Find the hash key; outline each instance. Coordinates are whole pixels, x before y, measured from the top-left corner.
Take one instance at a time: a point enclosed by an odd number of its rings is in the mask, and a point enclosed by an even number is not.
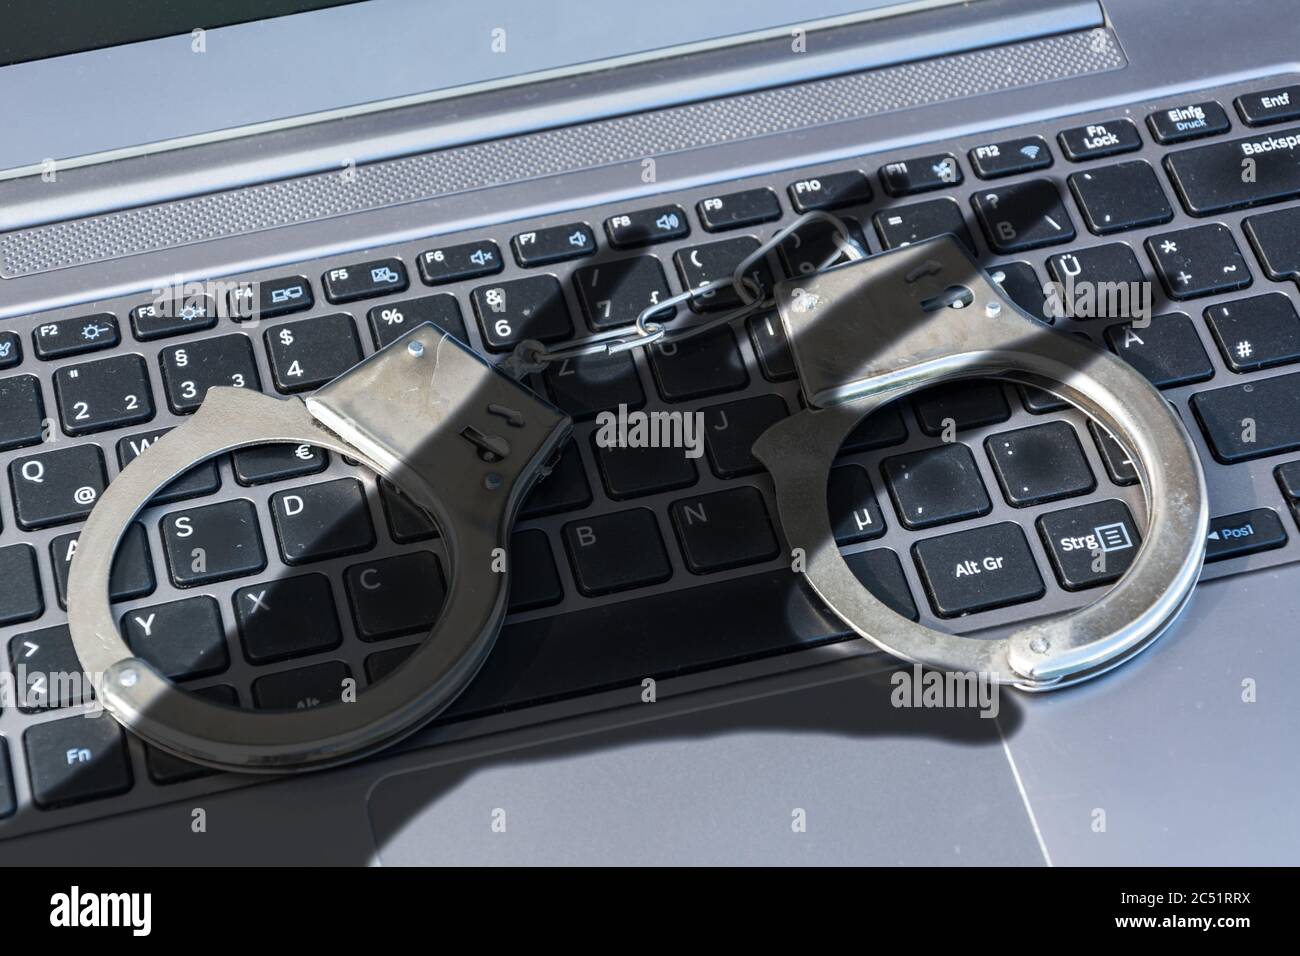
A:
[[[294,393],[314,389],[326,384],[362,360],[363,354],[351,315],[339,313],[301,320],[266,331],[265,336],[272,374],[276,388],[283,393]]]
[[[1187,299],[1229,291],[1249,286],[1252,281],[1250,271],[1229,229],[1223,224],[1215,223],[1148,237],[1144,243],[1170,298]]]
[[[100,447],[88,444],[52,450],[16,459],[9,466],[10,480],[15,502],[15,516],[19,526],[29,530],[82,520],[88,515],[107,485],[104,459]]]
[[[1300,318],[1288,297],[1280,293],[1268,293],[1253,297],[1207,308],[1204,316],[1229,367],[1236,372],[1245,372],[1300,361]]]
[[[672,571],[658,528],[654,513],[646,509],[634,509],[577,520],[564,526],[563,537],[578,588],[587,596],[597,596],[665,581],[671,577]]]
[[[161,519],[160,528],[164,550],[173,583],[182,588],[223,580],[260,571],[266,564],[254,505],[249,500],[237,499],[167,514]]]
[[[573,335],[573,326],[559,281],[552,275],[534,275],[497,284],[476,287],[471,293],[471,302],[488,351],[499,353],[509,351],[521,341],[532,339],[545,343],[560,341]]]
[[[913,545],[913,554],[934,611],[940,618],[952,618],[976,612],[1037,599],[1044,594],[1045,588],[1024,534],[1018,524],[1004,523],[930,538]]]
[[[986,189],[972,196],[972,203],[985,235],[994,251],[1005,254],[1071,241],[1076,235],[1072,222],[1053,183],[1049,180],[1039,179]]]
[[[145,422],[153,418],[155,413],[146,364],[140,355],[125,354],[72,366],[61,367],[54,374],[54,387],[63,430],[67,435],[74,436]]]
[[[282,556],[286,564],[295,565],[367,550],[375,543],[375,536],[361,483],[353,478],[340,478],[289,491],[280,492],[272,496],[270,503],[274,525]]]
[[[249,339],[240,333],[204,339],[162,350],[160,361],[165,392],[172,411],[181,414],[194,411],[201,405],[209,387],[224,386],[260,390],[261,385]]]

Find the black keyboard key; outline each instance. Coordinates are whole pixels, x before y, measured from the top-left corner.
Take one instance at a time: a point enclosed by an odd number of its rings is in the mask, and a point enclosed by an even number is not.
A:
[[[1116,242],[1052,256],[1048,261],[1048,270],[1055,284],[1048,308],[1057,317],[1064,316],[1079,320],[1098,318],[1146,318],[1150,316],[1151,302],[1149,286],[1135,255],[1128,245]]]
[[[7,743],[4,739],[0,737],[0,820],[9,817],[16,811],[17,803]]]
[[[1147,120],[1148,128],[1157,142],[1166,145],[1222,133],[1229,130],[1231,125],[1226,113],[1218,103],[1212,100],[1171,107],[1148,114]]]
[[[490,239],[432,249],[421,253],[416,262],[422,279],[427,285],[438,285],[495,274],[502,270],[504,264],[498,245]]]
[[[270,504],[276,535],[283,560],[290,565],[302,564],[367,550],[375,544],[375,535],[362,485],[355,478],[342,478],[277,493],[271,497]]]
[[[1017,387],[1026,410],[1032,414],[1039,415],[1065,409],[1071,407],[1069,403],[1041,389],[1022,385]]]
[[[551,275],[534,275],[489,286],[479,286],[472,291],[471,300],[487,350],[498,353],[509,351],[521,341],[532,339],[546,343],[564,340],[573,334],[573,326],[559,281]]]
[[[100,313],[63,319],[41,324],[32,332],[34,351],[37,357],[43,360],[57,359],[113,347],[120,343],[120,333],[116,317],[110,313]]]
[[[122,616],[121,627],[132,652],[157,668],[169,679],[180,680],[212,675],[224,671],[229,664],[226,635],[217,602],[214,598],[205,595],[131,610]]]
[[[778,251],[787,275],[794,277],[811,274],[850,260],[841,249],[839,231],[829,223],[814,221],[803,226],[798,231],[787,236],[778,246]],[[847,239],[855,243],[862,252],[866,252],[867,244],[856,221],[848,217],[841,217]]]
[[[39,380],[33,375],[18,375],[0,380],[0,451],[39,443],[44,438],[45,420],[45,408]]]
[[[1198,393],[1191,398],[1191,405],[1216,459],[1226,464],[1250,460],[1300,448],[1300,373],[1292,373]]]
[[[1166,290],[1172,299],[1187,299],[1230,291],[1248,286],[1252,283],[1250,271],[1229,229],[1221,224],[1216,223],[1148,237],[1144,243]]]
[[[1278,281],[1291,281],[1300,283],[1300,246],[1293,240],[1300,230],[1300,207],[1292,207],[1249,217],[1243,220],[1244,231],[1268,277]]]
[[[878,409],[857,424],[845,438],[839,450],[840,455],[860,452],[901,443],[907,438],[907,430],[901,416],[899,403],[893,402]]]
[[[1300,461],[1293,461],[1277,467],[1275,471],[1275,476],[1283,493],[1289,501],[1300,501]]]
[[[1037,526],[1050,562],[1062,588],[1071,591],[1077,591],[1116,581],[1126,572],[1141,545],[1141,534],[1127,506],[1122,501],[1110,499],[1043,515],[1037,519]]]
[[[169,513],[162,518],[160,528],[165,553],[172,581],[178,587],[191,587],[254,573],[263,569],[266,564],[255,508],[250,501],[239,499]]]
[[[0,581],[4,581],[4,587],[0,589],[0,626],[22,622],[41,616],[45,607],[37,566],[35,549],[27,544],[15,544],[0,548]]]
[[[58,625],[17,635],[9,643],[9,655],[16,693],[20,694],[17,703],[20,712],[31,713],[67,707],[89,702],[95,697],[91,675],[84,674],[67,625]]]
[[[566,614],[507,624],[485,667],[446,714],[451,719],[522,706],[540,700],[552,700],[593,690],[626,687],[629,701],[639,701],[644,679],[692,672],[738,660],[753,659],[847,638],[848,632],[787,567],[737,578],[710,581],[707,585],[594,606]]]
[[[1016,305],[1036,319],[1052,324],[1055,318],[1052,314],[1043,286],[1032,266],[1024,262],[1011,262],[998,265],[989,271],[990,276],[1012,300]]]
[[[689,303],[692,310],[699,313],[716,312],[737,308],[743,303],[730,281],[737,267],[760,246],[758,240],[749,236],[740,236],[731,239],[680,249],[674,253],[674,260],[683,285],[687,289],[701,288],[716,280],[727,280],[727,284],[721,285],[693,297]],[[749,289],[750,294],[768,295],[774,286],[774,279],[765,259],[759,259],[749,271],[747,277],[753,287]]]
[[[1048,144],[1039,136],[1030,136],[978,146],[969,151],[968,158],[976,174],[983,179],[989,179],[1047,168],[1052,165],[1053,159]]]
[[[895,198],[960,184],[964,178],[958,162],[953,155],[944,153],[885,164],[878,172],[884,191]]]
[[[437,557],[430,552],[420,551],[350,566],[345,573],[346,588],[357,633],[362,640],[373,641],[409,634],[426,634],[432,629],[445,601],[445,583]]]
[[[510,589],[508,609],[512,614],[557,604],[563,597],[563,589],[547,535],[541,530],[516,531],[512,536],[509,549],[510,575]]]
[[[775,382],[793,380],[797,375],[787,339],[779,317],[773,313],[752,316],[746,320],[747,330],[763,376],[770,381]]]
[[[77,445],[43,452],[13,460],[9,465],[10,481],[14,497],[16,521],[23,528],[29,530],[82,520],[88,515],[107,485],[104,459],[100,447],[93,445]]]
[[[274,384],[281,393],[295,393],[314,389],[326,384],[362,360],[363,353],[351,315],[340,313],[301,320],[266,331],[265,338]]]
[[[386,258],[357,264],[338,267],[326,271],[321,278],[326,297],[331,303],[338,304],[403,291],[408,287],[409,281],[405,267],[401,260],[396,258]]]
[[[254,664],[270,663],[337,647],[342,640],[328,578],[319,574],[309,574],[255,584],[239,589],[233,596],[236,620],[245,655]]]
[[[209,388],[219,386],[246,388],[259,392],[261,384],[249,339],[241,333],[199,340],[182,346],[169,347],[160,353],[162,377],[169,405],[174,413],[182,414],[194,411],[200,406]]]
[[[955,432],[1004,421],[1010,417],[1010,410],[1001,383],[993,381],[979,382],[961,382],[929,388],[913,398],[913,404],[921,430],[930,436],[941,436],[950,429]]]
[[[252,692],[256,708],[264,710],[304,710],[344,701],[349,689],[355,690],[355,684],[351,682],[351,671],[342,661],[329,661],[305,667],[262,676],[253,681]]]
[[[899,559],[893,551],[886,548],[881,548],[870,551],[858,552],[843,556],[850,570],[862,585],[892,610],[909,620],[916,621],[919,615]]]
[[[706,231],[715,232],[748,226],[779,219],[782,213],[778,198],[772,190],[765,188],[758,188],[707,198],[697,203],[697,214]]]
[[[562,534],[576,584],[584,595],[597,596],[661,582],[671,577],[672,571],[653,512],[645,509],[633,509],[581,519],[565,525]]]
[[[932,607],[940,618],[951,618],[1037,599],[1045,593],[1045,588],[1022,529],[1014,523],[1006,522],[985,527],[957,532],[916,542],[912,550]]]
[[[574,284],[582,311],[590,327],[596,331],[633,323],[643,310],[672,296],[663,268],[658,259],[652,256],[640,256],[607,262],[577,270],[574,276]],[[655,313],[654,321],[666,322],[676,314],[676,307]]]
[[[868,474],[863,466],[852,464],[833,468],[828,478],[827,491],[827,503],[833,534],[837,544],[842,545],[874,539],[884,534],[886,527]]]
[[[1239,96],[1233,101],[1238,113],[1249,126],[1260,126],[1300,118],[1300,86],[1292,85]]]
[[[176,297],[166,297],[133,308],[128,315],[136,338],[145,341],[214,328],[218,319],[216,304],[212,297],[200,292]]]
[[[1068,184],[1083,215],[1085,224],[1095,234],[1104,235],[1150,225],[1168,222],[1173,216],[1173,211],[1153,169],[1144,161],[1138,160],[1072,174],[1068,179]]]
[[[645,397],[633,359],[629,351],[605,355],[600,353],[561,360],[549,365],[543,375],[550,398],[556,405],[576,420],[586,420],[595,417],[600,411],[615,410],[621,405],[631,409],[640,408],[645,402]]]
[[[1143,143],[1135,125],[1127,119],[1117,119],[1063,130],[1058,135],[1058,141],[1064,155],[1072,161],[1077,162],[1094,159],[1139,149]]]
[[[987,189],[972,195],[972,205],[990,246],[994,251],[1004,254],[1016,253],[1035,248],[1072,241],[1077,233],[1054,185],[1050,180],[1037,179]]]
[[[22,353],[21,340],[15,331],[6,330],[0,332],[0,370],[6,370],[18,366],[22,360]]]
[[[408,645],[399,647],[391,648],[368,655],[365,660],[365,670],[368,681],[372,684],[377,683],[402,665],[418,645]]]
[[[1234,372],[1245,372],[1300,361],[1300,317],[1288,298],[1280,293],[1269,293],[1207,308],[1204,317],[1227,364]]]
[[[1191,320],[1180,312],[1153,317],[1147,326],[1125,323],[1109,327],[1106,331],[1106,339],[1113,351],[1127,361],[1159,388],[1169,388],[1210,379],[1215,371]]]
[[[215,769],[189,762],[159,749],[146,745],[145,754],[147,771],[151,779],[159,785],[170,785],[218,773]],[[191,691],[197,695],[231,707],[239,707],[238,694],[234,688],[228,685],[214,685]]]
[[[468,341],[460,306],[455,296],[447,293],[441,293],[375,306],[368,311],[367,316],[376,350],[384,348],[419,325],[429,322],[463,342]]]
[[[118,722],[105,713],[92,718],[76,717],[45,722],[28,728],[24,733],[23,738],[33,801],[45,810],[127,792],[133,783],[125,737]]]
[[[124,534],[112,564],[108,584],[110,601],[121,601],[143,596],[152,593],[156,585],[150,553],[144,526],[134,521]],[[54,538],[50,543],[51,564],[53,568],[59,605],[66,608],[68,584],[72,559],[76,553],[79,533],[74,532]]]
[[[571,223],[523,233],[513,237],[511,244],[515,259],[521,267],[536,267],[592,255],[597,249],[596,238],[591,228],[584,223]]]
[[[889,493],[902,523],[908,528],[916,530],[987,514],[992,506],[970,449],[964,444],[952,443],[886,459],[881,466]]]
[[[406,494],[385,479],[380,478],[378,484],[381,499],[392,538],[399,543],[407,543],[431,539],[437,537],[437,529],[428,515],[411,501]]]
[[[328,466],[328,454],[323,449],[305,444],[293,445],[283,444],[256,446],[239,450],[232,453],[233,470],[237,481],[246,486],[268,483],[318,473]]]
[[[674,502],[669,512],[688,568],[695,574],[705,574],[769,560],[779,554],[779,546],[761,494],[756,488],[745,486]]]
[[[216,459],[211,459],[192,468],[171,482],[150,499],[151,504],[163,504],[212,493],[218,490],[221,484]],[[164,428],[121,438],[117,443],[116,452],[120,468],[125,468],[171,428]]]
[[[1265,507],[1244,512],[1211,518],[1208,527],[1205,559],[1206,563],[1247,555],[1284,546],[1289,538],[1276,512]]]
[[[593,435],[594,453],[607,494],[612,500],[622,500],[687,487],[694,484],[697,478],[696,468],[691,458],[686,457],[689,448],[666,446],[654,447],[602,446],[602,429],[598,428]]]
[[[57,369],[54,376],[54,388],[63,430],[71,437],[148,421],[154,417],[155,411],[145,360],[138,355],[126,354]]]
[[[1005,498],[1013,507],[1024,507],[1090,492],[1096,484],[1074,429],[1067,422],[1057,421],[1026,427],[986,438],[986,448]]]
[[[788,415],[787,405],[778,394],[767,394],[703,408],[705,449],[712,469],[718,477],[728,479],[761,472],[764,466],[752,455],[751,449],[755,441],[774,424]]]
[[[688,236],[690,229],[685,212],[677,205],[668,205],[612,216],[605,220],[605,229],[611,244],[617,248],[634,248]]]
[[[302,276],[289,276],[273,279],[242,283],[230,293],[227,306],[231,317],[238,321],[265,320],[309,309],[314,305],[314,296],[309,280]]]
[[[893,207],[875,214],[873,221],[884,250],[895,249],[941,235],[950,234],[959,239],[973,255],[975,247],[960,207],[954,200],[946,197],[917,203]]]
[[[871,201],[873,193],[868,177],[859,170],[850,170],[799,180],[790,184],[787,191],[792,205],[796,212],[803,213],[816,210],[832,210],[849,206],[865,204]]]
[[[1090,420],[1088,424],[1104,466],[1110,479],[1114,484],[1122,486],[1137,484],[1139,480],[1134,462],[1127,451],[1119,443],[1110,432]]]
[[[1198,216],[1206,216],[1241,207],[1271,203],[1300,195],[1300,128],[1290,128],[1173,152],[1164,158],[1166,169],[1189,213]]]
[[[592,495],[576,440],[570,439],[566,444],[557,462],[549,474],[535,485],[524,502],[520,512],[520,519],[529,519],[585,507],[592,502]]]
[[[657,343],[649,348],[650,366],[661,396],[669,403],[718,394],[742,388],[748,384],[748,376],[736,337],[729,327],[724,326],[677,343]]]

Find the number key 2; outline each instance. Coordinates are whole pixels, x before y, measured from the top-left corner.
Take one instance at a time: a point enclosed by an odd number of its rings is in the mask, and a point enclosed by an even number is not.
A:
[[[259,390],[261,386],[250,342],[243,334],[230,334],[164,349],[160,354],[162,376],[169,405],[178,414],[192,412],[200,406],[209,387],[226,386]]]
[[[53,379],[63,429],[70,437],[147,421],[154,417],[153,401],[144,359],[134,353],[58,368]]]

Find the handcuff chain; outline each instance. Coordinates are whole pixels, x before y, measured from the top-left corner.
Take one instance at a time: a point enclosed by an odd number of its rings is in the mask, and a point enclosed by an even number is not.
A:
[[[613,355],[665,341],[680,342],[741,319],[774,305],[773,297],[759,297],[761,289],[748,274],[749,269],[801,228],[813,221],[822,221],[832,225],[836,251],[807,275],[817,274],[827,269],[843,256],[852,262],[866,257],[866,252],[851,235],[846,224],[838,217],[823,211],[811,211],[801,215],[758,246],[738,264],[730,277],[713,279],[646,307],[639,314],[630,332],[621,328],[587,337],[559,349],[546,349],[541,342],[531,339],[520,342],[501,367],[518,378],[541,371],[553,363],[593,354]],[[670,322],[654,322],[652,316],[664,313],[682,303],[711,294],[729,285],[743,302],[741,307],[671,333]]]

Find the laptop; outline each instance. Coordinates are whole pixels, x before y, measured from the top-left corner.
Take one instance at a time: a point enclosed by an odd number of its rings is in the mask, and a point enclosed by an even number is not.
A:
[[[1300,258],[1300,96],[1285,2],[1262,0],[1244,17],[1174,0],[825,0],[619,5],[596,16],[572,0],[426,6],[413,0],[191,4],[186,11],[68,0],[35,11],[7,3],[0,49],[0,494],[0,654],[14,691],[0,711],[0,858],[7,863],[350,864],[1293,864],[1300,842],[1291,736],[1300,714],[1294,623],[1300,611]],[[512,537],[509,617],[481,672],[447,710],[409,739],[366,760],[318,773],[270,777],[217,773],[149,747],[98,710],[92,691],[50,677],[77,671],[64,598],[81,524],[114,477],[221,385],[304,397],[427,321],[496,363],[527,338],[555,347],[633,323],[648,306],[721,277],[806,211],[833,213],[869,255],[952,234],[1020,309],[1116,353],[1161,389],[1201,455],[1212,513],[1204,572],[1188,612],[1152,649],[1105,677],[1049,694],[1001,693],[993,707],[933,708],[894,692],[911,671],[857,637],[791,572],[768,477],[749,449],[769,425],[801,409],[801,390],[779,317],[764,310],[683,343],[560,361],[524,381],[576,422],[556,466],[525,501]],[[108,586],[126,641],[185,690],[244,709],[300,709],[327,704],[349,680],[363,692],[399,666],[437,620],[450,574],[442,534],[399,490],[347,457],[306,444],[237,450],[197,466],[158,494],[127,534]],[[1141,547],[1146,512],[1136,468],[1116,438],[1049,393],[991,380],[936,388],[882,408],[846,439],[826,490],[838,545],[861,582],[903,617],[976,640],[1098,600]],[[611,448],[597,440],[597,416],[618,409],[701,415],[699,448]],[[760,287],[812,273],[838,248],[825,221],[780,242],[751,272]],[[728,289],[683,302],[673,322],[701,322],[736,304]],[[1137,299],[1052,297],[1053,289],[1139,289]],[[959,576],[965,560],[993,560],[1008,573]]]

